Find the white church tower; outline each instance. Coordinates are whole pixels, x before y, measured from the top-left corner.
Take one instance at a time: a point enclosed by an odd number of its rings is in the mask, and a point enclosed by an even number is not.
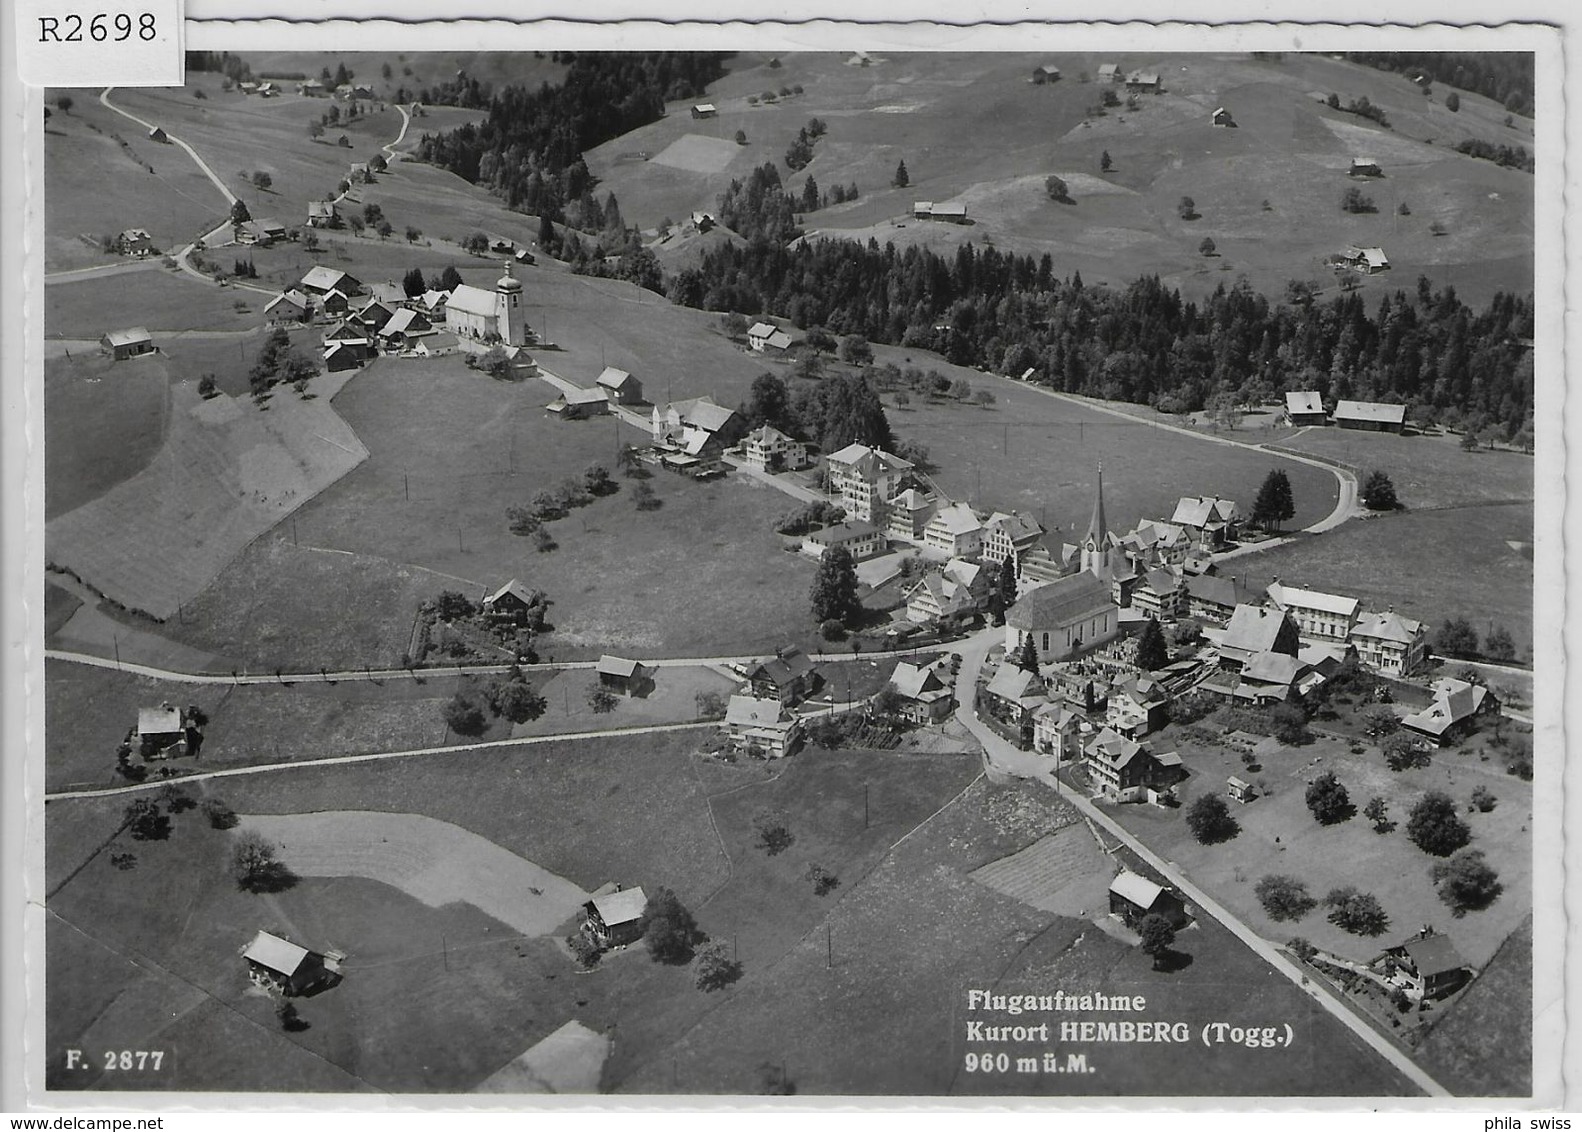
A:
[[[1096,494],[1094,508],[1087,533],[1081,546],[1081,570],[1092,574],[1108,585],[1114,580],[1111,537],[1106,525],[1102,491],[1102,462],[1098,464]]]
[[[527,344],[522,282],[513,277],[511,261],[505,262],[505,272],[496,283],[498,332],[503,342],[509,345],[518,346]]]

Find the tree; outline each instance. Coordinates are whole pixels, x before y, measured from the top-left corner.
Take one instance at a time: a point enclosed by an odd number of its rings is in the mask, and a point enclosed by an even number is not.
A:
[[[1468,620],[1462,616],[1445,621],[1436,632],[1434,644],[1435,651],[1450,657],[1475,657],[1478,653],[1478,635]]]
[[[1406,829],[1407,837],[1423,851],[1436,856],[1448,856],[1465,846],[1471,838],[1471,831],[1458,814],[1455,802],[1443,791],[1429,790],[1415,803],[1410,812]]]
[[[487,719],[483,707],[474,696],[465,690],[459,690],[447,701],[443,711],[444,720],[451,731],[461,736],[477,736],[487,728]]]
[[[1270,874],[1263,877],[1257,882],[1254,890],[1266,913],[1272,920],[1285,921],[1300,919],[1315,907],[1317,903],[1300,880],[1290,876]]]
[[[377,222],[375,230],[381,239],[387,239],[393,234],[394,228],[390,221],[386,218],[382,218]]]
[[[234,225],[242,224],[251,220],[251,215],[246,203],[239,198],[232,203],[230,211],[230,222]]]
[[[1460,918],[1468,912],[1484,909],[1502,893],[1503,885],[1499,882],[1497,871],[1487,864],[1482,851],[1475,849],[1463,849],[1447,861],[1435,863],[1431,868],[1431,877],[1440,899],[1451,908],[1453,916]]]
[[[1157,913],[1148,913],[1137,925],[1140,949],[1151,958],[1154,970],[1160,970],[1165,964],[1171,952],[1171,947],[1175,940],[1175,930],[1167,918]]]
[[[1195,838],[1202,844],[1214,844],[1231,839],[1239,833],[1239,825],[1231,814],[1225,801],[1218,794],[1203,794],[1188,809],[1186,816],[1187,825]]]
[[[858,584],[854,559],[844,547],[837,546],[828,548],[820,559],[812,585],[810,596],[813,620],[820,622],[836,620],[844,625],[854,618],[860,608],[857,597]]]
[[[1057,175],[1049,175],[1045,181],[1045,189],[1050,199],[1059,202],[1070,202],[1069,189],[1066,181]]]
[[[449,265],[442,272],[436,289],[448,292],[461,285],[463,281],[458,269],[454,265]]]
[[[268,190],[272,185],[272,177],[268,172],[262,171],[254,171],[250,179],[253,185],[261,190]]]
[[[695,693],[695,708],[698,719],[718,719],[724,716],[727,706],[722,694],[711,690],[703,690]]]
[[[215,375],[211,373],[206,373],[200,379],[198,385],[198,391],[201,397],[208,399],[216,395],[217,389]]]
[[[674,892],[666,887],[660,887],[647,897],[639,927],[651,955],[660,962],[679,965],[692,961],[695,946],[706,938],[698,928],[692,914],[681,903]]]
[[[365,222],[360,215],[353,213],[347,215],[345,219],[346,226],[352,231],[354,235],[360,235],[366,226]]]
[[[1147,617],[1138,642],[1135,662],[1138,668],[1146,672],[1152,672],[1164,668],[1169,662],[1169,649],[1163,633],[1157,621],[1151,617]]]
[[[1369,893],[1361,893],[1353,885],[1333,889],[1326,895],[1324,903],[1331,909],[1327,917],[1330,922],[1348,933],[1370,937],[1382,934],[1389,927],[1389,918],[1375,896]]]
[[[548,701],[523,678],[518,670],[516,679],[510,679],[497,687],[494,698],[494,705],[498,713],[513,723],[523,723],[540,717],[546,709]]]
[[[1184,220],[1191,220],[1197,218],[1197,214],[1194,200],[1189,196],[1183,196],[1178,203],[1178,214]]]
[[[422,230],[413,225],[406,225],[404,235],[408,243],[416,243],[422,236]]]
[[[55,99],[55,106],[64,114],[70,114],[71,110],[74,105],[74,100],[69,94],[60,94]]]
[[[1102,172],[1108,172],[1112,169],[1113,163],[1110,153],[1106,150],[1101,153],[1100,166]]]
[[[419,297],[427,291],[427,285],[421,268],[413,267],[404,274],[402,284],[404,294],[409,298]]]
[[[1460,101],[1459,96],[1456,92],[1452,91],[1445,96],[1444,103],[1446,109],[1453,113],[1459,112],[1460,106]]]
[[[598,714],[605,714],[613,711],[618,702],[618,698],[612,690],[606,687],[596,678],[588,687],[587,694],[587,702],[592,711]]]
[[[1397,731],[1386,739],[1382,748],[1387,766],[1393,771],[1401,771],[1428,766],[1431,761],[1431,753],[1420,738],[1404,731]]]
[[[1281,523],[1294,516],[1294,500],[1288,477],[1282,469],[1273,469],[1266,475],[1253,505],[1251,517],[1252,521],[1267,530],[1277,530]]]
[[[735,132],[734,139],[738,146],[745,146],[748,140],[744,130],[739,129]]]
[[[1202,256],[1207,257],[1211,257],[1215,255],[1217,250],[1217,246],[1212,238],[1206,237],[1200,242],[1199,251]]]
[[[1394,486],[1388,474],[1381,470],[1373,470],[1367,477],[1361,490],[1360,496],[1363,503],[1369,510],[1380,511],[1396,510],[1399,505]]]
[[[1003,607],[1008,607],[1014,604],[1018,596],[1016,561],[1014,553],[1002,559],[1000,564],[997,582],[997,590],[1000,601]]]
[[[1388,804],[1382,796],[1375,796],[1368,801],[1363,810],[1364,816],[1372,822],[1374,831],[1381,834],[1387,833],[1395,829],[1395,822],[1388,820]]]
[[[1364,194],[1357,186],[1350,186],[1343,193],[1341,203],[1343,211],[1354,214],[1375,213],[1377,209],[1373,199]]]
[[[1400,717],[1387,706],[1380,705],[1364,715],[1363,732],[1368,738],[1381,739],[1396,733],[1400,728]]]
[[[788,849],[795,841],[794,835],[789,828],[789,818],[784,810],[773,808],[766,808],[754,813],[753,823],[757,836],[755,842],[756,846],[765,850],[769,856],[776,856]]]
[[[742,965],[732,958],[729,950],[723,942],[715,941],[707,944],[697,951],[693,962],[696,987],[706,992],[722,989],[738,980],[742,973]]]
[[[296,878],[284,864],[276,859],[276,846],[254,830],[246,830],[235,841],[231,858],[231,870],[238,887],[244,891],[259,893],[280,891],[294,883]]]
[[[434,601],[434,610],[439,618],[448,622],[469,618],[477,612],[477,605],[460,592],[445,590],[439,593]]]
[[[1495,627],[1486,638],[1483,643],[1483,651],[1491,659],[1502,661],[1508,661],[1514,659],[1516,652],[1516,647],[1510,632],[1501,624]]]
[[[221,830],[233,828],[239,820],[234,810],[221,800],[216,798],[208,798],[202,804],[202,811],[207,818],[212,828]]]
[[[1345,787],[1332,772],[1326,772],[1309,784],[1305,793],[1306,804],[1313,816],[1320,824],[1331,825],[1350,819],[1356,812]]]
[[[840,343],[839,356],[842,361],[855,365],[867,365],[873,361],[873,350],[866,338],[859,334],[853,334],[845,337]]]
[[[662,501],[656,494],[652,486],[645,480],[639,480],[633,488],[632,495],[636,509],[640,511],[651,511],[659,509],[662,505]]]
[[[1479,784],[1471,793],[1471,806],[1479,812],[1487,813],[1494,809],[1497,801],[1496,797],[1486,786]]]
[[[1476,431],[1470,428],[1463,431],[1460,447],[1462,451],[1473,452],[1478,451],[1481,445]]]
[[[463,250],[473,255],[483,255],[489,250],[489,239],[483,232],[473,232],[464,238],[461,243]]]
[[[1015,664],[1020,669],[1036,677],[1040,671],[1038,653],[1035,639],[1033,633],[1029,633],[1024,636],[1016,654]]]
[[[909,174],[904,159],[899,162],[892,181],[892,187],[904,188],[909,185]]]
[[[133,839],[142,841],[167,839],[171,830],[171,823],[167,815],[161,811],[156,803],[146,798],[138,798],[130,803],[124,813],[123,823]]]
[[[1282,743],[1289,746],[1302,746],[1312,741],[1312,735],[1307,729],[1307,716],[1303,708],[1294,703],[1280,703],[1270,709],[1267,716],[1272,735]]]

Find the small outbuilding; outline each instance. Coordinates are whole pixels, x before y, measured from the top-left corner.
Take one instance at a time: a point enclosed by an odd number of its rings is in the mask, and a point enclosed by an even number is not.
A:
[[[647,900],[644,891],[640,886],[628,889],[617,888],[614,892],[594,897],[584,904],[584,931],[602,948],[621,946],[635,942],[643,935],[642,919]]]
[[[110,356],[117,361],[154,353],[155,349],[150,332],[141,326],[127,329],[107,332],[100,340],[101,352]]]
[[[1352,157],[1348,171],[1348,175],[1354,177],[1364,176],[1369,177],[1382,177],[1382,169],[1376,161],[1370,158],[1360,157]]]
[[[596,675],[601,686],[626,696],[643,696],[653,685],[652,675],[655,670],[643,665],[637,661],[606,654],[601,656],[596,666]]]
[[[1156,914],[1163,916],[1176,928],[1184,927],[1191,919],[1184,901],[1172,891],[1130,871],[1122,870],[1114,879],[1109,888],[1109,903],[1111,913],[1118,916],[1129,926],[1134,926],[1147,915]]]
[[[1250,784],[1236,776],[1231,776],[1227,781],[1227,794],[1234,800],[1240,803],[1251,802],[1256,796],[1254,789]]]
[[[1211,119],[1211,125],[1215,127],[1221,127],[1236,128],[1237,126],[1230,111],[1224,107],[1218,107],[1213,112]]]
[[[546,410],[551,414],[566,420],[578,420],[597,415],[608,414],[610,402],[602,389],[573,389],[564,392],[546,406]]]
[[[705,119],[717,117],[718,111],[716,106],[711,103],[703,103],[699,104],[694,104],[691,108],[691,116],[695,119]]]

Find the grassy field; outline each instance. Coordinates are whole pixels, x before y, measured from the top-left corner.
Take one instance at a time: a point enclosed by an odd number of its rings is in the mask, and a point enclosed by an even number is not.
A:
[[[1370,960],[1379,950],[1429,923],[1452,935],[1458,949],[1474,966],[1486,963],[1532,903],[1531,785],[1454,748],[1437,753],[1430,768],[1391,773],[1375,749],[1356,756],[1338,742],[1322,738],[1309,746],[1286,750],[1253,777],[1264,796],[1233,811],[1242,832],[1226,844],[1203,846],[1190,835],[1183,811],[1140,806],[1116,806],[1112,814],[1160,855],[1175,862],[1241,920],[1264,937],[1279,943],[1299,934],[1321,948],[1357,961]],[[1404,832],[1412,804],[1428,789],[1441,789],[1463,804],[1477,785],[1486,785],[1499,800],[1492,812],[1462,814],[1474,834],[1473,847],[1483,850],[1506,888],[1489,908],[1456,919],[1435,893],[1428,873],[1435,860],[1408,841]],[[1252,888],[1264,874],[1295,875],[1318,900],[1335,886],[1354,884],[1376,895],[1391,920],[1384,935],[1371,939],[1348,934],[1327,922],[1321,907],[1298,921],[1274,922],[1267,917]],[[1152,744],[1159,750],[1178,748],[1192,776],[1180,790],[1186,806],[1202,793],[1222,793],[1228,775],[1248,776],[1236,752],[1179,741],[1167,730]],[[1304,799],[1305,783],[1326,770],[1336,774],[1360,812],[1348,821],[1321,827],[1308,812]],[[1368,798],[1383,797],[1398,828],[1381,836],[1360,813]]]
[[[269,298],[254,292],[210,286],[176,271],[151,270],[129,275],[92,278],[51,285],[46,290],[46,332],[50,337],[97,340],[106,331],[134,325],[150,329],[161,349],[171,346],[160,332],[199,329],[213,331],[242,331],[256,329],[263,321],[262,308]],[[238,255],[246,259],[248,250],[221,249],[210,256],[229,271]]]
[[[1528,915],[1481,970],[1478,980],[1461,995],[1448,1014],[1436,1024],[1419,1048],[1418,1058],[1437,1079],[1460,1081],[1467,1096],[1526,1096],[1532,1092],[1533,1017],[1532,1012],[1532,916]]]
[[[1335,428],[1314,428],[1281,443],[1280,447],[1338,462],[1364,474],[1375,469],[1385,471],[1394,483],[1399,500],[1406,509],[1417,511],[1462,507],[1469,505],[1533,500],[1534,489],[1534,458],[1506,450],[1461,451],[1459,437],[1371,433]]]
[[[1462,111],[1453,115],[1401,77],[1317,55],[1288,54],[1278,61],[1201,54],[1112,60],[1161,72],[1167,92],[1090,120],[1083,110],[1098,101],[1097,56],[965,55],[948,53],[886,56],[863,68],[833,54],[789,54],[772,70],[765,55],[741,54],[708,94],[719,116],[695,121],[679,103],[666,118],[590,151],[589,166],[619,198],[624,215],[648,226],[713,207],[728,181],[767,161],[779,165],[793,190],[803,181],[780,164],[796,130],[814,115],[830,123],[806,171],[824,188],[856,182],[862,198],[808,214],[805,227],[830,236],[950,247],[965,241],[1054,256],[1060,274],[1079,270],[1086,281],[1124,284],[1145,273],[1197,294],[1245,273],[1257,289],[1276,294],[1290,277],[1330,280],[1322,257],[1353,242],[1383,243],[1399,280],[1423,273],[1478,303],[1499,289],[1531,288],[1532,177],[1450,152],[1456,142],[1470,136],[1534,148],[1530,121],[1503,126],[1504,111],[1479,95],[1462,94]],[[749,140],[720,172],[690,171],[654,159],[685,137],[730,139],[740,128]],[[1368,187],[1380,210],[1374,215],[1348,215],[1338,207],[1349,157],[1361,152],[1384,161],[1387,176]],[[910,220],[915,199],[965,202],[975,223],[961,227]],[[1392,130],[1325,108],[1317,100],[1332,90],[1347,99],[1365,96],[1389,112]],[[1067,179],[1075,204],[1050,203],[1041,183],[1051,173]],[[1066,78],[1042,87],[1028,81],[1034,66],[1054,60]],[[747,96],[801,84],[803,95],[750,106]],[[1214,129],[1209,114],[1219,105],[1232,109],[1240,129]],[[1195,198],[1200,218],[1182,222],[1174,206],[1183,194]],[[898,161],[905,159],[911,177],[906,189],[888,187]],[[1196,249],[1205,235],[1217,241],[1219,257],[1206,260]],[[1363,282],[1368,291],[1393,288],[1388,276]],[[1114,168],[1102,174],[1098,158],[1107,150]],[[1031,115],[1041,124],[1036,137],[1025,129]],[[1444,237],[1429,232],[1435,220],[1448,226]],[[1490,245],[1511,249],[1491,261]]]
[[[47,360],[45,364],[44,392],[46,432],[45,457],[45,518],[60,516],[94,499],[145,468],[164,443],[169,414],[168,367],[163,357],[143,358],[118,363],[95,354]]]

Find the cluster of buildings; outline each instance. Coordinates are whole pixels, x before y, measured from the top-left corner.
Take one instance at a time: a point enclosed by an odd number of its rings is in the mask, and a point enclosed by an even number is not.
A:
[[[1297,426],[1334,424],[1338,427],[1360,430],[1402,433],[1405,427],[1406,405],[1399,404],[1345,400],[1337,401],[1332,413],[1326,410],[1317,391],[1287,391],[1283,417],[1286,423]]]
[[[1097,73],[1098,81],[1125,85],[1128,91],[1142,93],[1161,93],[1163,89],[1161,77],[1157,72],[1138,70],[1122,71],[1118,64],[1107,63],[1099,66]]]

